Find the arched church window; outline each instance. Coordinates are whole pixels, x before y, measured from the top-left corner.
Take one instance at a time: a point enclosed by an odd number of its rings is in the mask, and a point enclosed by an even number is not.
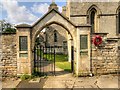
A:
[[[58,32],[54,31],[54,42],[57,42],[57,33]]]
[[[92,9],[90,15],[90,20],[91,28],[91,32],[94,33],[95,32],[96,22],[96,10],[94,9]]]
[[[120,11],[119,9],[118,16],[118,32],[120,35]]]

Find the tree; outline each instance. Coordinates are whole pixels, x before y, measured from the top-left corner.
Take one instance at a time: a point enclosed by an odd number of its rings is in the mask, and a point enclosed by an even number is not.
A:
[[[16,29],[14,28],[6,28],[4,32],[7,33],[15,33],[16,31]]]
[[[6,20],[1,20],[0,22],[0,26],[2,30],[2,33],[15,33],[16,31],[15,27],[11,24],[5,21]]]

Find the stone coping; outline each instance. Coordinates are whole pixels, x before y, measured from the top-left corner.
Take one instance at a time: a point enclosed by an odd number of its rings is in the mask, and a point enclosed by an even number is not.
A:
[[[20,24],[15,26],[17,28],[31,28],[33,26],[26,24]]]
[[[89,24],[78,24],[80,25],[76,25],[76,27],[91,27],[91,25]]]
[[[118,41],[120,38],[107,38],[107,41]]]
[[[109,33],[91,33],[94,35],[107,35]]]

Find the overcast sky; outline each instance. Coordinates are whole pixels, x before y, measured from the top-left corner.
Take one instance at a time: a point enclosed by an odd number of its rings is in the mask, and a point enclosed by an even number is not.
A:
[[[4,1],[6,0],[1,0],[0,3],[0,20],[4,20],[3,19],[10,23],[15,24],[25,23],[32,24],[38,19],[45,14],[48,10],[48,8],[50,4],[53,1],[51,0],[35,0],[37,1],[33,0],[8,0]],[[55,0],[55,1],[57,4],[59,8],[60,13],[62,10],[62,6],[65,6],[66,4],[66,0]]]

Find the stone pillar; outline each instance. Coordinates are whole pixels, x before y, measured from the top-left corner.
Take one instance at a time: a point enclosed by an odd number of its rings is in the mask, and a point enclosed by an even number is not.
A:
[[[71,56],[72,58],[71,53],[72,40],[70,34],[68,34],[68,44],[67,42],[68,46],[68,61],[71,62]]]
[[[79,70],[78,71],[80,76],[89,75],[91,73],[90,70],[91,66],[90,65],[90,44],[91,46],[90,41],[90,26],[80,26],[77,33],[78,33],[78,38],[76,39],[80,42],[77,44],[78,48],[78,53],[77,51],[78,55],[77,53],[78,57],[78,68]],[[84,49],[81,47],[83,42],[82,40],[83,38],[81,37],[86,37],[87,38],[86,41],[87,39],[86,44],[87,42],[86,46],[87,45],[85,49]]]
[[[31,44],[30,33],[31,29],[30,26],[18,25],[20,26],[16,26],[17,28],[17,75],[26,74],[31,75],[33,70],[32,69],[32,62],[31,58],[32,60],[32,55]],[[21,45],[24,45],[26,43],[27,45],[26,44],[27,48],[26,50],[21,50],[20,47],[20,41],[22,42],[25,43]],[[20,40],[21,36],[23,38]]]
[[[87,74],[87,75],[90,74],[90,26],[84,25],[86,26],[78,26],[76,32],[76,37],[74,43],[74,47],[75,53],[74,51],[75,55],[74,57],[75,61],[75,69],[76,67],[75,72],[77,76],[81,76],[82,75],[83,76]],[[80,44],[81,46],[81,40],[80,39],[81,35],[86,35],[87,36],[87,40],[88,46],[87,44],[87,49],[83,50],[85,49],[81,50]],[[86,55],[84,55],[84,53],[85,51]],[[82,51],[83,53],[81,53]]]
[[[79,28],[77,28],[76,34],[77,32],[76,36],[76,40],[74,45],[76,46],[76,51],[75,49],[76,53],[76,74],[78,77],[79,72],[79,68],[80,56],[79,54],[80,50],[80,49],[79,45],[80,46],[79,40],[80,42],[79,37]]]

